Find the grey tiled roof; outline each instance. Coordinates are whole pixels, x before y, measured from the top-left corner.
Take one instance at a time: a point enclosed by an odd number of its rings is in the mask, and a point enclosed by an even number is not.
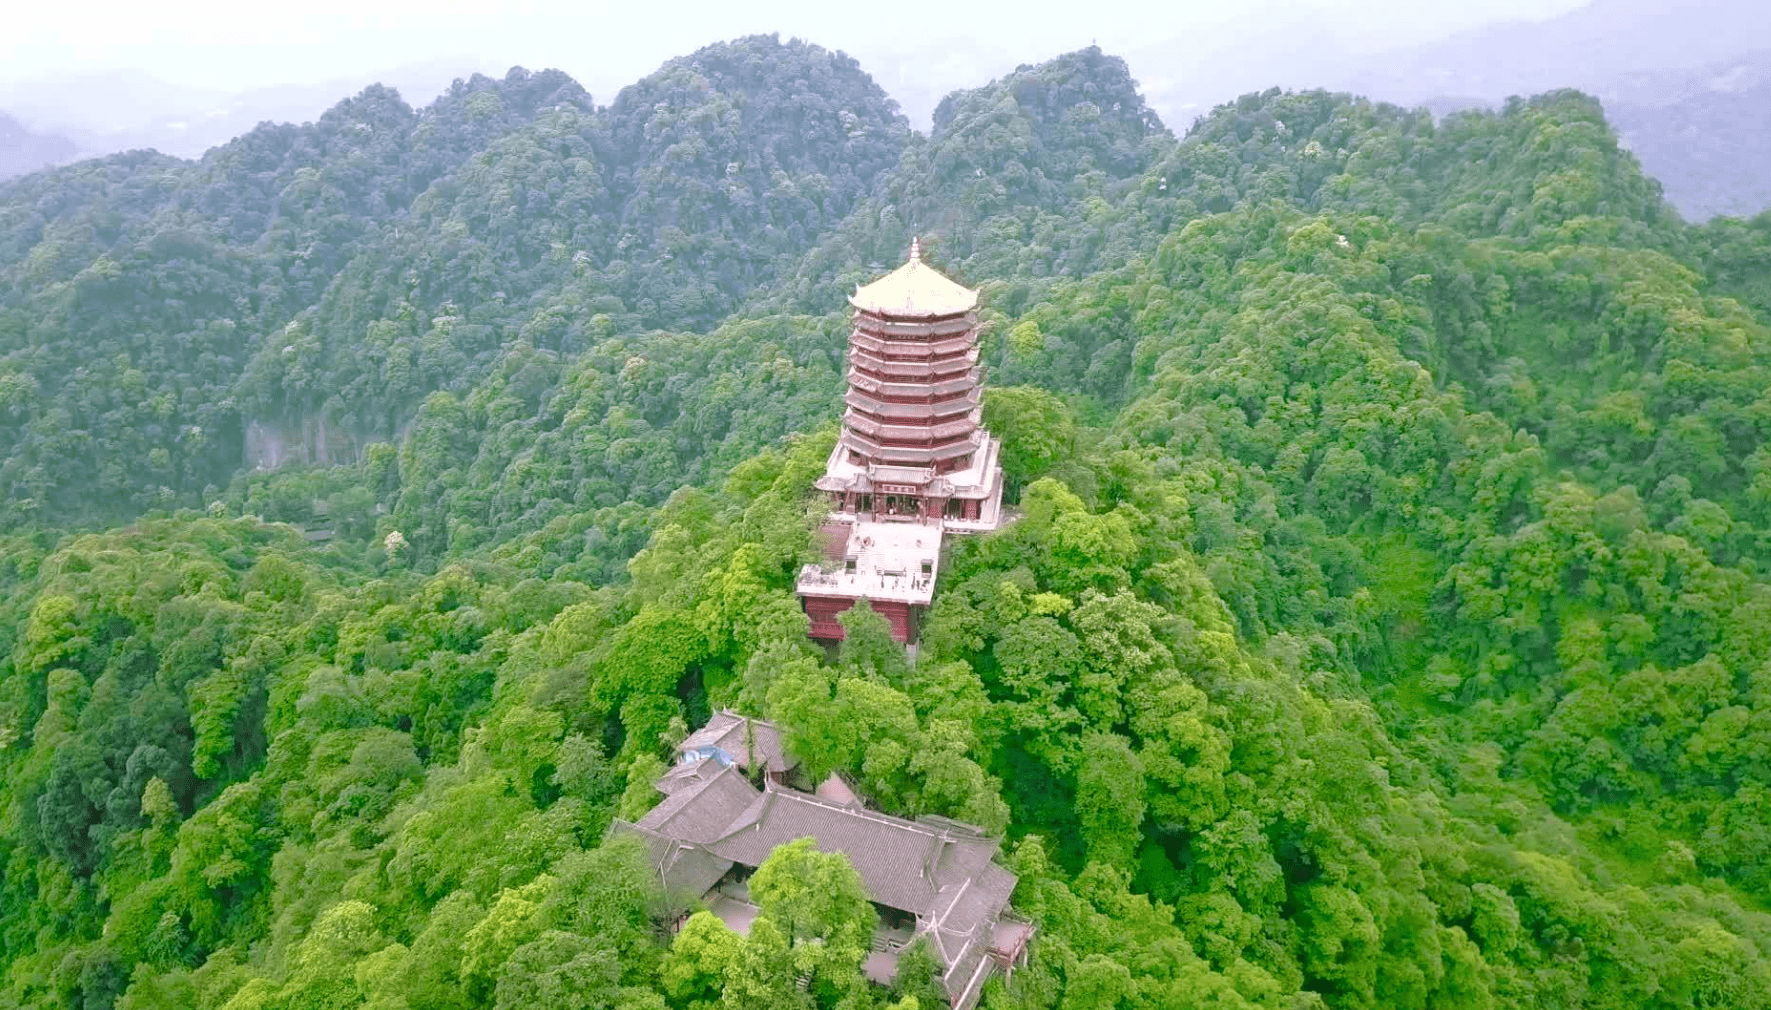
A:
[[[921,915],[933,915],[939,907],[938,898],[944,887],[956,887],[989,865],[999,845],[995,839],[956,827],[920,823],[828,801],[798,791],[770,786],[732,823],[723,836],[708,843],[715,853],[746,865],[760,865],[777,846],[809,836],[821,851],[844,853],[858,872],[870,897],[881,904]]]
[[[654,864],[669,891],[695,898],[707,892],[733,864],[757,867],[780,845],[808,837],[819,851],[844,853],[857,872],[870,900],[915,915],[917,935],[927,939],[944,968],[943,981],[956,1006],[970,1006],[992,965],[987,959],[1018,878],[994,862],[1000,841],[969,825],[941,817],[903,819],[767,782],[759,792],[736,766],[706,759],[674,767],[657,784],[667,797],[635,825],[617,821],[613,830],[636,833],[650,845]],[[769,768],[780,749],[780,733],[770,724],[723,711],[682,745],[685,751],[711,745],[738,757],[747,733],[759,759]]]
[[[808,836],[820,851],[844,853],[856,870],[871,901],[916,914],[917,934],[927,938],[944,968],[943,983],[957,1004],[969,1005],[990,966],[986,962],[997,925],[1018,878],[993,862],[1000,843],[965,824],[938,818],[910,821],[770,785],[721,838],[707,844],[712,853],[738,864],[757,866],[779,845]]]
[[[772,723],[748,718],[730,710],[721,710],[713,715],[707,724],[686,738],[679,746],[679,751],[688,751],[708,746],[716,747],[733,756],[738,766],[748,768],[753,755],[770,773],[785,773],[798,763],[786,753],[779,731]]]
[[[944,912],[928,931],[947,967],[946,978],[949,991],[957,997],[970,983],[994,939],[996,925],[1008,903],[1017,881],[1015,875],[992,862],[984,866],[952,899]]]
[[[640,838],[647,846],[652,865],[667,893],[679,900],[688,901],[698,898],[715,885],[732,865],[731,861],[718,857],[701,846],[671,838],[649,829],[617,819],[611,824],[610,834],[629,834]]]
[[[731,861],[719,858],[700,846],[680,843],[662,868],[663,877],[673,889],[697,896],[704,894],[717,883],[732,866]]]
[[[655,782],[657,790],[667,795],[671,795],[700,781],[701,771],[700,762],[679,762],[670,767],[668,771]]]
[[[723,835],[731,824],[762,795],[752,787],[738,768],[713,761],[702,761],[690,766],[679,787],[637,822],[639,826],[682,841],[698,844],[708,844]]]

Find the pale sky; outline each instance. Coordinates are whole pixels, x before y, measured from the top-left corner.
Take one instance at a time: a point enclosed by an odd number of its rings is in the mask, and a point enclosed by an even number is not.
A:
[[[1582,0],[1472,0],[1439,4],[1420,0],[1068,0],[1064,2],[956,3],[951,0],[888,0],[878,3],[783,0],[668,0],[664,3],[550,0],[457,4],[395,0],[310,0],[288,5],[215,0],[143,3],[138,0],[89,0],[83,3],[20,3],[12,6],[0,44],[0,84],[133,68],[176,84],[232,91],[275,84],[327,81],[438,58],[474,56],[495,72],[517,63],[532,69],[559,66],[585,82],[631,82],[669,58],[721,39],[774,31],[856,54],[967,48],[1021,54],[1034,61],[1096,41],[1106,50],[1118,52],[1217,26],[1237,28],[1236,35],[1289,19],[1326,26],[1340,43],[1375,51],[1498,19],[1538,19],[1579,6]]]

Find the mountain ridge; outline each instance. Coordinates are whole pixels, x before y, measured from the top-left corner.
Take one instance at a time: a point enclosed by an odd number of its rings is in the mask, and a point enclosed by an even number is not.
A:
[[[266,124],[196,162],[133,151],[0,182],[0,999],[0,1004],[94,1010],[518,1010],[911,1010],[945,999],[939,954],[912,943],[883,988],[870,904],[847,855],[784,845],[753,876],[738,927],[661,886],[653,854],[608,830],[646,817],[679,742],[723,708],[773,721],[789,754],[888,815],[968,820],[1000,835],[1015,906],[1037,929],[1027,958],[980,993],[982,1010],[1344,1010],[1550,1006],[1678,1010],[1771,1004],[1771,690],[1771,270],[1771,218],[1681,221],[1589,95],[1563,89],[1445,116],[1330,91],[1258,91],[1216,107],[1178,139],[1144,105],[1125,62],[1091,47],[1014,71],[945,103],[940,130],[920,136],[858,65],[824,49],[764,35],[689,53],[603,108],[557,71],[465,78],[423,109],[374,86],[301,126]],[[845,385],[848,284],[904,259],[916,234],[927,264],[980,291],[981,420],[996,439],[1016,519],[994,535],[951,538],[913,662],[869,606],[845,612],[841,647],[816,647],[794,585],[830,518],[812,486],[831,455]]]

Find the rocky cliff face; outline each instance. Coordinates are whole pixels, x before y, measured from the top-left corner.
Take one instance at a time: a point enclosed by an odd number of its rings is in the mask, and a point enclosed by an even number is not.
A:
[[[350,465],[361,461],[364,447],[376,439],[340,429],[321,416],[311,415],[293,423],[262,419],[249,420],[245,426],[243,465],[249,469],[274,469],[287,465]]]

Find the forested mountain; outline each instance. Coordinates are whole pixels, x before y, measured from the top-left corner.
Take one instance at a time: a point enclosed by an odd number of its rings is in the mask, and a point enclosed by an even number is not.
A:
[[[1140,229],[1114,238],[1105,214],[1096,213],[1092,228],[1078,227],[1078,220],[1119,201],[1175,141],[1144,103],[1124,62],[1092,47],[1037,67],[1023,66],[1003,80],[949,96],[937,107],[932,136],[912,148],[852,215],[803,258],[798,275],[783,287],[802,308],[829,309],[841,304],[835,298],[897,260],[916,233],[927,233],[943,242],[939,252],[964,273],[989,278],[1074,276],[1120,262],[1149,247],[1151,236]]]
[[[600,112],[582,90],[556,71],[462,82],[428,108],[413,111],[388,89],[371,88],[306,127],[265,126],[191,164],[146,154],[117,155],[22,179],[0,191],[0,291],[0,354],[8,395],[0,476],[12,512],[45,509],[60,522],[119,518],[156,505],[205,505],[245,462],[358,462],[368,444],[401,434],[431,391],[466,395],[519,333],[540,351],[575,354],[621,330],[714,323],[822,223],[840,219],[910,138],[902,117],[852,61],[798,42],[756,41],[712,48],[671,64]]]
[[[1445,119],[1327,91],[1248,94],[1175,137],[1143,106],[1124,64],[1091,48],[950,97],[923,138],[852,61],[807,45],[754,37],[685,56],[601,107],[557,72],[467,80],[424,110],[372,88],[307,127],[265,126],[195,163],[135,152],[0,184],[0,520],[0,1004],[42,1008],[924,1008],[939,995],[922,968],[883,991],[861,981],[863,903],[768,901],[748,939],[700,924],[678,933],[642,850],[604,837],[611,819],[642,814],[668,748],[723,705],[775,719],[800,759],[842,772],[882,810],[961,817],[1004,832],[1020,908],[1040,926],[1029,966],[986,987],[986,1008],[1747,1007],[1771,1005],[1771,444],[1771,217],[1683,224],[1587,96],[1559,91]],[[807,493],[829,450],[841,386],[846,286],[897,259],[915,233],[943,269],[984,290],[987,424],[1001,436],[1020,520],[951,547],[914,665],[864,609],[835,656],[813,648],[791,583],[819,521]]]

